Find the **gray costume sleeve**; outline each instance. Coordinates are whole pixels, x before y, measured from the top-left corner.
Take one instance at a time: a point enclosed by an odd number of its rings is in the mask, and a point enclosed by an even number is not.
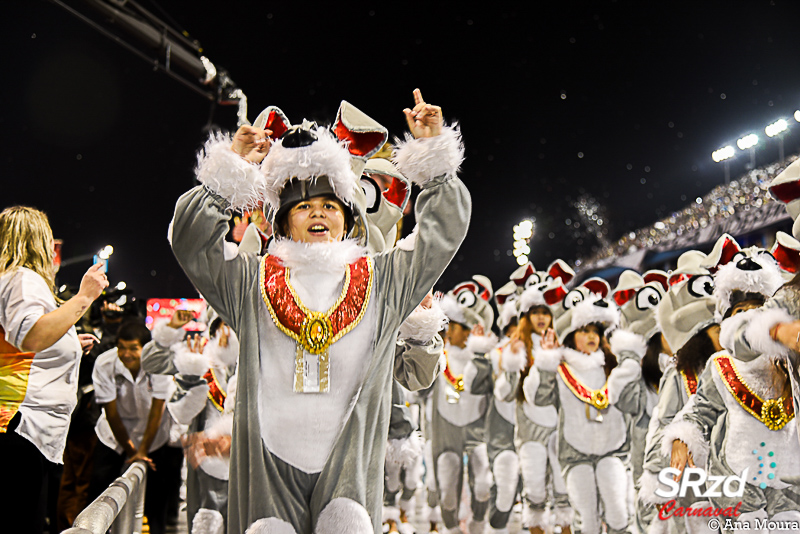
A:
[[[207,381],[202,377],[198,376],[184,375],[179,373],[175,375],[175,381],[176,389],[166,407],[172,416],[179,424],[188,425],[201,413],[206,406],[208,393],[209,389]]]
[[[405,320],[433,287],[459,248],[467,232],[471,211],[471,200],[465,185],[453,174],[444,174],[431,180],[425,185],[416,202],[415,211],[417,227],[412,235],[390,250],[376,256],[376,282],[385,289],[387,307],[396,313],[397,326]]]
[[[541,370],[532,368],[529,377],[535,370],[539,375],[539,385],[532,403],[538,406],[545,406],[552,405],[559,409],[560,401],[558,393],[556,374],[555,372]]]
[[[403,387],[410,391],[418,391],[430,387],[440,372],[438,364],[444,348],[442,338],[437,334],[428,343],[418,344],[409,340],[399,341],[395,352],[394,377]]]
[[[724,401],[717,388],[713,375],[716,371],[714,361],[710,360],[701,376],[699,378],[696,393],[694,397],[692,410],[683,415],[683,420],[693,423],[702,434],[705,439],[708,440],[712,429],[717,422],[720,416],[724,414],[727,410]]]
[[[229,230],[228,223],[230,219],[229,202],[221,197],[211,193],[202,186],[197,186],[180,197],[176,205],[172,226],[171,246],[178,262],[194,285],[225,322],[231,326],[236,332],[240,331],[241,312],[250,298],[250,292],[256,286],[259,260],[257,254],[241,252],[229,261],[224,259],[224,238]]]
[[[175,375],[177,370],[173,363],[174,353],[167,347],[163,347],[153,340],[147,343],[142,351],[141,363],[142,369],[146,372],[153,374]]]
[[[620,362],[610,373],[608,379],[609,395],[611,404],[624,413],[636,415],[639,413],[641,392],[641,368],[639,356],[635,353],[630,351],[621,351],[618,357]]]
[[[520,386],[521,374],[518,370],[513,372],[505,371],[496,379],[494,395],[496,399],[506,402],[511,402],[517,398],[517,392]],[[502,387],[497,387],[502,385]]]
[[[396,380],[392,385],[392,407],[391,411],[388,438],[391,439],[405,439],[416,429],[412,423],[411,414],[409,409],[406,405],[404,396]]]

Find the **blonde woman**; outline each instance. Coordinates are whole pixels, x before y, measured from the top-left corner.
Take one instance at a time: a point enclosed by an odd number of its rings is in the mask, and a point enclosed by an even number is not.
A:
[[[0,455],[5,483],[0,486],[0,499],[6,511],[13,511],[19,533],[42,533],[45,513],[47,472],[56,464],[61,464],[71,415],[77,400],[77,379],[80,357],[93,344],[93,336],[76,334],[74,325],[108,284],[101,265],[94,265],[83,277],[78,294],[60,305],[54,296],[53,237],[46,214],[34,209],[16,206],[0,212],[0,347]]]

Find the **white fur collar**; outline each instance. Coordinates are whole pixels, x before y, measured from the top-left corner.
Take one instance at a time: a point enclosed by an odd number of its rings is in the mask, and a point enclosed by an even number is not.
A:
[[[467,348],[461,348],[457,346],[447,343],[446,348],[447,353],[447,357],[452,360],[465,361],[472,360],[475,356],[475,354]]]
[[[366,249],[350,238],[342,241],[325,243],[303,243],[284,238],[280,238],[272,241],[269,246],[268,252],[282,261],[283,265],[297,272],[310,273],[330,274],[341,273],[346,266],[354,262],[366,254]]]
[[[584,353],[567,347],[563,347],[563,358],[569,366],[577,370],[586,370],[601,367],[603,367],[605,363],[605,356],[603,352],[599,350],[589,354]]]

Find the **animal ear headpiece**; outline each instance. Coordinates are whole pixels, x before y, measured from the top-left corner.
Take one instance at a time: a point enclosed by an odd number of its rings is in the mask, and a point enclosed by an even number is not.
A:
[[[800,266],[800,241],[782,231],[776,232],[776,239],[774,245],[770,248],[770,252],[776,260],[783,274],[784,279],[788,281],[796,275]]]
[[[714,277],[714,295],[717,300],[717,311],[720,317],[724,317],[729,313],[733,305],[744,300],[752,300],[759,297],[764,300],[772,296],[783,285],[784,281],[780,267],[771,253],[758,247],[750,247],[739,252],[732,257],[730,261],[718,268]]]
[[[307,121],[292,127],[278,108],[267,108],[254,123],[274,131],[287,127],[278,140],[274,142],[261,166],[266,178],[265,211],[273,215],[273,227],[277,236],[283,232],[280,222],[283,216],[297,202],[321,195],[334,195],[349,209],[348,223],[349,237],[358,238],[363,242],[367,242],[368,232],[364,217],[366,209],[366,198],[358,180],[367,158],[379,150],[388,136],[388,131],[349,103],[342,101],[333,130],[337,137],[329,130]]]
[[[614,293],[615,300],[618,304],[624,299],[624,303],[620,305],[620,327],[637,334],[648,340],[660,330],[656,320],[656,310],[659,303],[664,296],[668,288],[667,279],[667,273],[663,271],[651,270],[640,276],[635,276],[628,275],[623,278],[624,272]],[[620,295],[624,293],[627,298],[623,299]]]
[[[656,313],[659,328],[666,339],[673,353],[680,349],[684,344],[696,334],[717,321],[715,317],[716,300],[713,296],[714,287],[712,275],[693,261],[684,263],[680,276],[681,280],[672,284],[658,305]],[[694,254],[694,260],[701,257]],[[674,272],[671,279],[675,276]]]
[[[784,204],[787,211],[794,221],[792,232],[795,238],[800,239],[800,223],[798,223],[798,215],[800,215],[800,159],[791,164],[785,169],[770,183],[769,190],[773,197]]]
[[[552,306],[555,330],[558,337],[562,342],[567,335],[582,327],[592,323],[601,323],[604,327],[617,326],[619,316],[617,307],[604,298],[610,294],[610,287],[605,280],[598,278],[591,278],[586,280],[579,286],[567,292],[559,303]],[[547,291],[549,298],[562,292],[556,288]]]
[[[441,302],[442,309],[451,321],[471,328],[481,323],[486,333],[490,332],[494,319],[494,313],[489,302],[493,294],[491,284],[485,276],[475,275],[472,280],[461,283],[457,285],[445,295]]]

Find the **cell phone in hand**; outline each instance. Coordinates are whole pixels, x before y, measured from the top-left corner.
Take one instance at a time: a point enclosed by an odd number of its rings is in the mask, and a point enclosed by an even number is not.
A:
[[[107,274],[108,272],[108,261],[109,260],[100,258],[98,255],[94,255],[93,260],[93,265],[100,263],[103,265],[103,272]]]

